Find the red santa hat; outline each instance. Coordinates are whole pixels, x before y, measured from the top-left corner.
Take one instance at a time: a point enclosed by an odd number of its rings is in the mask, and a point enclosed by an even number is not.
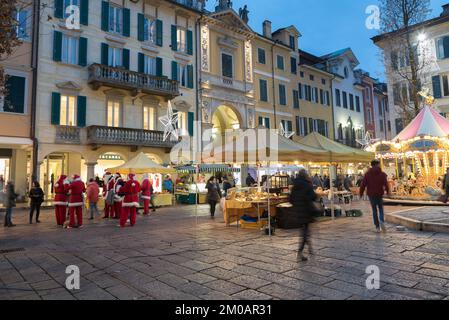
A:
[[[120,178],[121,178],[121,174],[119,173],[115,173],[114,176],[115,179]]]
[[[128,179],[131,180],[135,180],[135,176],[137,176],[133,173],[129,173],[131,174],[128,174]]]
[[[63,181],[68,178],[67,177],[66,175],[61,175],[59,178],[59,180]]]
[[[74,174],[73,176],[73,180],[76,181],[76,180],[80,180],[80,176],[78,174]]]
[[[103,177],[111,176],[112,175],[111,172],[105,172],[104,176]]]

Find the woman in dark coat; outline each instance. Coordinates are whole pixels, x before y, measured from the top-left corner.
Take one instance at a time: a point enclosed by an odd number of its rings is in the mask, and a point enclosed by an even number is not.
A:
[[[297,258],[303,261],[307,261],[307,258],[303,254],[306,243],[308,245],[309,253],[313,255],[310,238],[309,224],[313,222],[314,206],[314,201],[318,198],[314,191],[312,182],[306,171],[302,170],[298,175],[294,182],[290,197],[290,202],[293,207],[293,213],[298,215],[299,223],[303,224],[302,235],[302,241],[300,244]]]
[[[221,198],[221,193],[220,188],[215,177],[211,177],[208,181],[206,187],[207,191],[208,189],[206,201],[208,202],[210,206],[210,210],[211,218],[214,218],[215,214],[215,211],[217,203],[220,202]]]
[[[12,208],[16,206],[16,200],[18,196],[19,195],[15,193],[15,189],[13,181],[8,181],[8,182],[5,188],[4,203],[6,210],[4,226],[7,227],[12,227],[16,226],[12,223]]]
[[[29,223],[32,224],[33,216],[34,215],[34,211],[36,211],[36,223],[40,223],[39,217],[40,213],[40,209],[42,204],[44,200],[44,193],[40,186],[39,182],[35,181],[33,182],[33,186],[31,189],[29,193],[30,203],[30,210]]]

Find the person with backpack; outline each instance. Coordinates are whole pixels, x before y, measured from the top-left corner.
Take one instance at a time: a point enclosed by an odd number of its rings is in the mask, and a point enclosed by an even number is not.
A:
[[[141,198],[143,199],[144,213],[145,216],[149,215],[149,205],[151,202],[152,208],[152,212],[156,212],[154,201],[154,190],[152,184],[152,183],[149,178],[148,174],[144,174],[143,179],[141,186]]]
[[[41,187],[40,186],[39,182],[35,181],[33,183],[33,187],[30,189],[29,194],[30,202],[30,206],[29,223],[32,224],[33,217],[35,210],[36,212],[36,223],[40,223],[39,217],[40,215],[40,209],[42,204],[44,200],[44,193]]]

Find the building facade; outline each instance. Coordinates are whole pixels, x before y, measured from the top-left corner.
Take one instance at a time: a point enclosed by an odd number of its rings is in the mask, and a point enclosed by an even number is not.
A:
[[[368,72],[363,70],[359,69],[355,71],[355,75],[358,83],[363,87],[363,92],[362,97],[364,113],[365,123],[365,132],[370,134],[371,137],[376,138],[376,125],[374,113],[375,113],[374,96],[374,89],[375,79],[371,78]]]
[[[140,152],[144,152],[158,163],[169,163],[168,153],[176,141],[164,140],[164,128],[158,118],[166,114],[170,103],[179,116],[177,125],[181,136],[192,136],[196,107],[196,39],[198,18],[204,6],[203,1],[130,1],[126,0],[94,1],[66,1],[56,0],[54,9],[47,7],[42,14],[53,18],[40,20],[40,44],[39,55],[39,62],[36,135],[39,142],[38,163],[39,179],[47,194],[51,193],[53,183],[60,174],[81,174],[82,180],[103,175],[105,169],[116,167]],[[70,25],[70,9],[66,7],[72,3],[80,7],[80,26],[76,29]]]
[[[27,193],[32,173],[31,169],[33,153],[33,145],[31,128],[33,108],[32,100],[33,92],[33,46],[35,42],[33,30],[34,18],[34,5],[32,1],[18,1],[17,6],[16,19],[18,24],[15,31],[22,44],[15,48],[11,56],[1,62],[6,75],[6,80],[4,94],[0,95],[0,179],[1,183],[0,192],[7,180],[13,180],[16,186],[16,191],[22,199]]]

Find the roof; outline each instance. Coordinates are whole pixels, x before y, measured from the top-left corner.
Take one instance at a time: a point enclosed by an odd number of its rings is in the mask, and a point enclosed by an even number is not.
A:
[[[331,60],[342,56],[347,55],[355,67],[356,66],[360,64],[360,63],[351,48],[348,47],[348,48],[341,49],[323,56],[321,56],[321,59],[327,60]]]
[[[324,63],[324,59],[323,59],[304,50],[299,49],[298,51],[300,56],[300,64],[313,65],[319,64],[320,63]]]

